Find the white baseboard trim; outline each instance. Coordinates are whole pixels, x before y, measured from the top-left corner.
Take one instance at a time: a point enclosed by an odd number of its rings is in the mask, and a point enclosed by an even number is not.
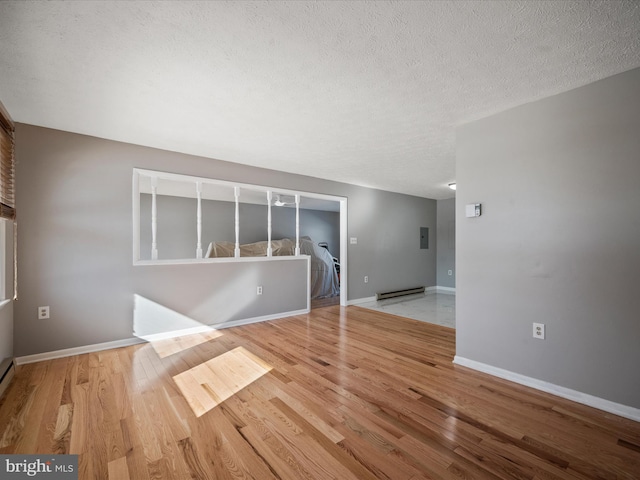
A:
[[[520,374],[455,355],[453,363],[466,367],[545,392],[582,404],[610,413],[636,421],[640,421],[640,409],[624,405],[574,390]]]
[[[127,339],[113,341],[59,350],[24,356],[16,357],[15,360],[17,365],[21,365],[71,356],[78,355],[129,346],[145,342],[145,340],[138,338],[131,338]]]
[[[204,325],[196,327],[138,337],[77,347],[42,353],[18,357],[15,358],[15,363],[19,365],[83,354],[118,348],[185,335],[244,325],[287,317],[305,314],[309,313],[310,309],[303,309],[294,311],[280,313],[225,322],[218,324]]]
[[[356,299],[348,300],[347,303],[348,306],[355,305],[359,305],[365,303],[373,302],[377,301],[377,297],[375,296],[371,296],[373,297],[368,297]]]
[[[425,287],[425,294],[434,293],[451,294],[455,295],[456,289],[449,287],[434,286],[430,287]],[[374,296],[356,299],[352,299],[347,301],[348,306],[354,305],[358,305],[377,301],[377,297]]]
[[[146,335],[140,335],[137,337],[147,342],[151,342],[163,340],[192,334],[208,332],[217,329],[212,326],[206,325],[201,325],[201,326],[189,328]]]
[[[273,314],[245,319],[230,321],[219,324],[211,324],[210,327],[216,329],[222,329],[232,327],[240,326],[249,324],[278,319],[288,317],[307,314],[310,312],[310,309],[304,309],[300,310]]]
[[[433,287],[428,287],[425,289],[425,293],[434,293],[451,294],[455,295],[456,291],[456,289],[451,287],[435,286],[431,286]]]
[[[303,309],[294,311],[280,313],[225,322],[218,324],[204,324],[200,326],[154,334],[146,335],[140,335],[139,338],[149,342],[156,341],[188,335],[239,326],[266,321],[309,313],[310,309]]]

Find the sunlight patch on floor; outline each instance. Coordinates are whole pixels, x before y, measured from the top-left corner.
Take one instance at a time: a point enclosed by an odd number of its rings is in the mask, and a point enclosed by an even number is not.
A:
[[[242,347],[238,347],[204,363],[192,368],[173,377],[175,382],[197,417],[201,416],[255,381],[271,370],[272,366]]]
[[[191,348],[215,339],[220,337],[224,334],[216,330],[212,329],[205,332],[187,335],[177,336],[169,338],[152,341],[150,342],[156,352],[160,358],[164,358]]]

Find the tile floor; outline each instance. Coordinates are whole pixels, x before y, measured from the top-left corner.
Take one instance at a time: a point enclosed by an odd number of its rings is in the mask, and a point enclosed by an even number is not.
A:
[[[445,326],[455,329],[455,295],[451,294],[435,293],[423,294],[413,295],[363,303],[358,306],[418,320]]]

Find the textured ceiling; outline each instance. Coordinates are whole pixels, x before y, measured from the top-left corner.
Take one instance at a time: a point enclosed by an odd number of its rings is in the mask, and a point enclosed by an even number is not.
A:
[[[455,180],[455,126],[521,104],[552,95],[640,66],[640,1],[575,1],[285,2],[0,2],[0,98],[16,121],[181,152],[438,199],[453,196],[446,184]]]

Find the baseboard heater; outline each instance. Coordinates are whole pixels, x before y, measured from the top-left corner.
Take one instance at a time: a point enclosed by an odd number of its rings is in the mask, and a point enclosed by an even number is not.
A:
[[[425,288],[425,286],[418,287],[400,290],[393,291],[381,292],[377,293],[376,296],[377,300],[392,298],[401,296],[408,295],[423,293],[425,292]]]
[[[15,373],[15,368],[14,364],[13,359],[4,359],[0,364],[0,398],[4,392],[9,385]]]

